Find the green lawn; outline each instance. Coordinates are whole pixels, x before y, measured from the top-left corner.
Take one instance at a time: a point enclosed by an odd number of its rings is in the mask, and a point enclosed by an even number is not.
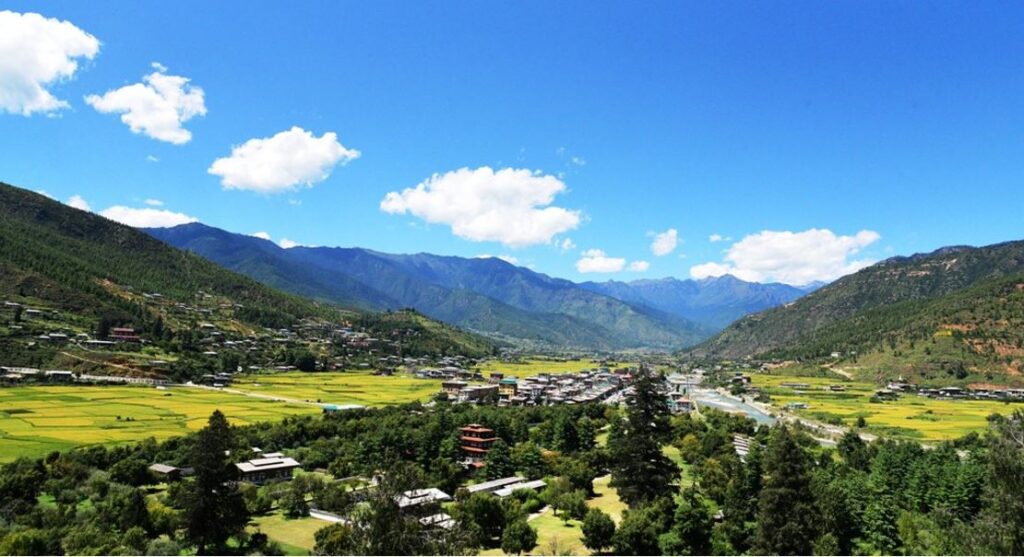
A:
[[[249,424],[264,421],[275,421],[291,415],[320,412],[315,406],[268,401],[218,391],[187,388],[170,388],[163,390],[141,386],[33,386],[0,388],[0,462],[7,462],[22,456],[41,457],[54,450],[66,450],[76,446],[95,444],[115,444],[139,441],[149,437],[164,439],[201,428],[214,410],[221,409],[234,424]]]
[[[267,535],[270,539],[280,543],[289,555],[306,555],[311,552],[315,544],[314,534],[323,527],[330,526],[329,522],[309,517],[292,519],[284,517],[282,513],[280,511],[266,515],[253,518],[252,530],[258,529]]]

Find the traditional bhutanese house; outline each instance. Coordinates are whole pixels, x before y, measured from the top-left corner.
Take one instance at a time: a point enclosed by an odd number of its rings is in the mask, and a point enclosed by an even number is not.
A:
[[[498,490],[494,491],[494,495],[501,497],[506,497],[518,490],[524,489],[538,491],[546,486],[546,481],[540,479],[508,485]]]
[[[400,509],[419,508],[428,508],[436,506],[444,502],[451,501],[451,496],[444,492],[436,488],[421,489],[406,491],[398,498],[398,504]]]
[[[295,469],[302,465],[293,458],[280,456],[280,452],[272,455],[266,455],[262,458],[254,459],[234,464],[239,471],[240,480],[258,484],[270,481],[286,480],[291,478]]]
[[[493,430],[485,427],[479,424],[471,424],[462,428],[460,439],[462,453],[470,464],[475,467],[482,467],[487,453],[497,439]]]
[[[111,339],[124,342],[139,342],[140,338],[133,328],[119,327],[110,328],[108,337]]]
[[[464,387],[457,397],[460,402],[473,402],[493,400],[498,396],[498,385],[475,385],[475,386]]]
[[[452,380],[442,381],[442,392],[451,398],[455,398],[459,396],[460,392],[468,385],[465,381]]]
[[[507,400],[517,395],[518,383],[516,378],[502,378],[498,383],[498,390],[499,398],[503,400]]]
[[[154,477],[161,481],[168,482],[177,481],[184,477],[192,474],[193,468],[180,468],[160,463],[154,463],[147,468]]]
[[[466,489],[471,495],[477,493],[492,493],[506,486],[521,483],[526,479],[518,476],[513,476],[489,481],[473,485],[467,486]]]

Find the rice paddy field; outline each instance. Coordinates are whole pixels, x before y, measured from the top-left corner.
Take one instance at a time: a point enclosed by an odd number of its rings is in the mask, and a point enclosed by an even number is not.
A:
[[[378,376],[366,371],[328,372],[309,373],[297,372],[247,375],[236,379],[231,389],[248,393],[327,404],[375,406],[413,402],[425,402],[440,391],[441,381],[436,379],[419,379],[409,375]]]
[[[479,370],[486,377],[489,373],[496,372],[503,373],[507,376],[513,376],[521,379],[538,375],[544,373],[560,373],[575,372],[600,367],[600,362],[589,360],[561,361],[537,360],[527,360],[521,363],[513,363],[496,360],[490,360],[479,366]]]
[[[940,400],[914,395],[903,395],[897,401],[871,402],[871,397],[878,388],[870,383],[818,377],[800,377],[776,375],[751,374],[752,384],[770,395],[774,406],[781,408],[790,403],[805,403],[809,408],[792,411],[798,415],[823,422],[853,426],[860,416],[867,421],[866,431],[883,436],[931,442],[955,439],[972,432],[983,432],[987,427],[986,417],[994,413],[1008,414],[1018,409],[1024,410],[1024,404],[993,401],[959,400]],[[830,385],[841,385],[844,391],[829,390]],[[806,384],[806,387],[793,386],[794,383]]]
[[[221,409],[235,425],[280,420],[287,416],[321,412],[316,406],[276,402],[211,390],[187,388],[168,388],[164,390],[142,386],[26,386],[0,389],[0,462],[7,462],[22,456],[41,457],[54,450],[65,450],[76,446],[135,442],[150,437],[164,439],[201,428],[214,410]]]

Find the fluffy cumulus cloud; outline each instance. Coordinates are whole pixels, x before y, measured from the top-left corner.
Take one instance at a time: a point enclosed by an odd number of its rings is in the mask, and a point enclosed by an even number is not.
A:
[[[221,182],[225,189],[246,190],[269,194],[293,190],[303,186],[309,187],[326,179],[337,164],[344,164],[361,156],[359,151],[347,148],[339,142],[336,133],[328,132],[319,137],[297,126],[268,138],[255,138],[233,148],[230,156],[219,158],[209,167],[208,173],[221,177]]]
[[[676,229],[669,229],[664,232],[655,234],[652,242],[650,248],[653,254],[657,256],[664,256],[669,254],[675,250],[678,244],[678,233]]]
[[[599,249],[590,249],[583,251],[580,258],[576,263],[576,268],[579,273],[613,273],[621,271],[625,268],[626,262],[625,258],[610,257],[603,251]]]
[[[255,232],[251,234],[251,236],[265,240],[271,240],[271,237],[269,233],[262,231],[258,231],[260,232]]]
[[[726,241],[730,241],[732,237],[726,237],[716,233],[709,236],[709,242],[716,243]]]
[[[414,187],[387,194],[380,204],[381,211],[391,214],[411,214],[429,223],[449,225],[456,236],[473,241],[495,241],[514,248],[550,243],[555,235],[577,228],[581,219],[580,212],[551,205],[556,195],[565,192],[567,186],[557,177],[523,169],[504,168],[496,171],[488,166],[475,169],[464,168],[442,174],[436,174]]]
[[[77,70],[79,59],[92,59],[99,52],[100,42],[93,36],[67,21],[44,17],[36,13],[18,13],[10,11],[0,11],[0,111],[27,116],[37,113],[51,113],[69,106],[67,102],[54,96],[47,88],[61,81],[71,79]]]
[[[103,210],[98,213],[107,218],[129,226],[140,228],[158,228],[171,227],[188,223],[197,222],[197,218],[181,213],[148,207],[144,208],[137,208],[115,205]]]
[[[144,203],[149,206],[158,207],[163,206],[164,203],[161,200],[152,198],[148,198],[144,200]]]
[[[296,247],[301,247],[302,244],[286,238],[282,238],[278,243],[279,246],[284,249],[290,249]]]
[[[765,231],[745,237],[731,246],[727,251],[723,262],[711,262],[691,267],[690,275],[697,279],[730,274],[744,280],[760,282],[775,281],[796,285],[806,284],[815,281],[830,281],[870,265],[875,260],[854,257],[863,249],[879,240],[880,236],[877,232],[866,230],[847,236],[840,236],[827,229],[810,229],[802,232],[780,231]]]
[[[71,207],[85,211],[91,211],[90,205],[88,203],[81,195],[76,194],[72,196],[67,200],[66,204]]]
[[[189,78],[166,74],[166,67],[154,62],[154,72],[143,77],[143,81],[109,91],[102,95],[88,95],[84,101],[99,112],[121,114],[121,120],[134,133],[141,133],[153,139],[180,145],[191,141],[192,133],[184,128],[183,124],[194,117],[206,114],[203,89],[189,84]]]
[[[631,262],[628,266],[628,270],[634,272],[644,272],[648,270],[650,265],[649,262],[641,260]]]
[[[576,248],[575,242],[570,238],[563,238],[558,244],[562,252],[567,252],[572,250]]]

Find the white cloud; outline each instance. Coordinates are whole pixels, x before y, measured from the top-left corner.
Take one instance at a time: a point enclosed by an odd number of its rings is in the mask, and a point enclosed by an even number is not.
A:
[[[150,198],[148,198],[144,200],[145,204],[150,206],[159,207],[164,205],[163,201],[156,199]]]
[[[122,122],[129,126],[132,133],[141,133],[153,139],[180,145],[191,141],[191,132],[183,128],[182,124],[195,117],[207,114],[203,91],[200,87],[189,85],[189,78],[166,74],[166,68],[157,63],[152,63],[156,71],[143,77],[143,81],[109,91],[102,95],[90,95],[85,98],[85,102],[103,114],[120,113]]]
[[[338,141],[336,133],[328,132],[319,137],[295,125],[289,130],[280,132],[269,138],[255,138],[233,148],[230,156],[216,159],[207,171],[211,174],[220,176],[222,185],[227,189],[249,190],[264,193],[277,193],[296,189],[301,186],[309,187],[326,179],[337,164],[344,164],[361,156],[359,151],[346,148]]]
[[[80,195],[76,194],[69,198],[66,204],[71,207],[85,211],[92,211],[87,201]]]
[[[565,238],[558,244],[562,252],[567,252],[576,248],[575,242],[570,238]]]
[[[262,231],[258,231],[260,232],[255,232],[249,235],[251,235],[251,236],[265,240],[271,240],[271,237],[269,233]]]
[[[286,238],[282,238],[278,243],[279,246],[284,249],[290,249],[296,247],[300,247],[303,245],[299,243]]]
[[[731,237],[727,237],[716,233],[709,236],[709,242],[716,243],[726,241],[731,241],[732,239]]]
[[[388,193],[380,204],[381,211],[391,214],[412,214],[429,223],[448,224],[455,236],[474,241],[495,241],[514,248],[551,242],[555,235],[577,228],[581,219],[580,212],[551,205],[556,195],[566,191],[566,185],[556,177],[524,169],[505,168],[496,171],[487,166],[474,169],[464,168],[442,174],[436,174],[413,188]]]
[[[590,249],[583,252],[581,257],[576,263],[576,268],[579,273],[612,273],[622,271],[626,264],[626,260],[622,258],[608,257],[602,250],[596,249]]]
[[[765,231],[745,237],[728,249],[724,262],[711,262],[691,267],[690,275],[697,279],[731,274],[743,280],[760,282],[775,281],[797,285],[818,281],[831,281],[839,277],[856,271],[873,263],[871,259],[851,259],[860,251],[880,239],[880,235],[875,231],[863,230],[851,236],[838,236],[826,229],[810,229],[802,232],[780,231]]]
[[[102,216],[129,226],[140,228],[162,228],[175,226],[188,223],[197,222],[196,218],[185,214],[171,211],[151,208],[133,208],[122,206],[112,206],[99,212]]]
[[[44,17],[36,13],[18,13],[10,11],[0,11],[0,111],[27,116],[37,112],[50,113],[70,106],[67,102],[56,97],[47,88],[61,81],[71,79],[77,70],[79,58],[92,59],[99,51],[100,43],[96,38],[67,21]]]
[[[149,162],[156,163],[161,161],[158,157],[151,155],[147,155],[146,160]]]
[[[494,258],[504,261],[513,265],[519,265],[519,260],[517,257],[509,255],[498,255],[482,254],[475,257],[483,259]]]
[[[641,260],[631,262],[628,266],[628,270],[634,272],[644,272],[648,270],[650,265],[649,262]]]
[[[678,234],[676,229],[669,229],[666,231],[655,235],[650,247],[653,254],[657,256],[664,256],[669,254],[676,249],[678,242]]]
[[[570,164],[581,167],[586,165],[587,163],[585,159],[581,157],[577,156],[572,156],[570,159]]]

